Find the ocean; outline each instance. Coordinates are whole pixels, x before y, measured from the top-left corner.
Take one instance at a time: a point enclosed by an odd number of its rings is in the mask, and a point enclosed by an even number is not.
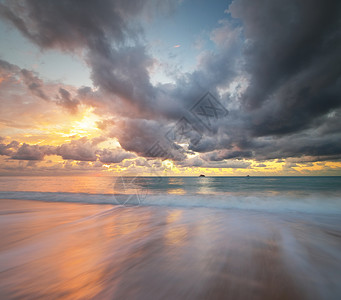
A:
[[[238,299],[341,299],[341,191],[341,177],[136,177],[95,177],[77,176],[54,177],[53,176],[0,177],[0,299],[7,299]]]
[[[7,199],[20,199],[101,204],[126,205],[139,205],[148,206],[153,205],[183,207],[196,207],[229,208],[249,210],[260,210],[278,212],[327,213],[341,213],[341,177],[194,177],[91,177],[81,176],[51,177],[32,176],[14,177],[0,177],[0,198]]]

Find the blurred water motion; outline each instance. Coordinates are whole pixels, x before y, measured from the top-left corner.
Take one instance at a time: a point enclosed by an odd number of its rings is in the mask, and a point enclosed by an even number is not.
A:
[[[341,265],[340,220],[335,216],[322,216],[271,214],[232,210],[219,210],[204,208],[130,207],[102,205],[93,205],[12,200],[0,200],[0,299],[203,299],[341,299]]]
[[[320,177],[316,176],[312,177],[252,177],[248,178],[242,177],[165,177],[145,177],[141,176],[133,177],[114,177],[76,176],[10,176],[0,178],[0,191],[44,192],[57,193],[78,193],[101,194],[111,194],[116,193],[123,194],[135,194],[137,190],[145,191],[149,194],[163,194],[167,193],[172,194],[207,194],[212,195],[216,194],[237,193],[260,193],[263,195],[267,193],[291,192],[298,196],[304,194],[319,193],[323,192],[325,196],[337,195],[339,197],[341,194],[341,177]]]

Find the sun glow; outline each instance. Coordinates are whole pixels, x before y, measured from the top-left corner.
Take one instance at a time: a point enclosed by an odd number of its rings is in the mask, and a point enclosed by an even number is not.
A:
[[[74,121],[72,124],[70,132],[71,135],[76,135],[80,137],[84,137],[85,136],[90,137],[94,137],[98,135],[99,131],[98,127],[96,125],[96,121],[97,123],[100,119],[98,116],[93,113],[93,108],[87,108],[83,114],[82,118],[78,121]]]

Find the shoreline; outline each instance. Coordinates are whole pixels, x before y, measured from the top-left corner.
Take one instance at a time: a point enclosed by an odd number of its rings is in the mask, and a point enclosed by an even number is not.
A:
[[[6,231],[0,231],[0,297],[8,299],[21,298],[77,299],[90,298],[145,299],[261,299],[338,299],[341,294],[339,283],[341,279],[341,228],[339,219],[326,216],[307,217],[297,214],[273,214],[235,210],[224,210],[208,208],[151,207],[147,206],[129,207],[105,205],[17,200],[0,200],[0,223]]]

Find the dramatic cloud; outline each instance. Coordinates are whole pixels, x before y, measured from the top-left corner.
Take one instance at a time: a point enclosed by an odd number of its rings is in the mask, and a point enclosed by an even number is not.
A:
[[[151,72],[157,61],[145,34],[146,22],[156,14],[166,14],[176,8],[177,2],[156,0],[140,1],[65,1],[13,0],[0,3],[0,16],[43,50],[55,50],[79,56],[85,60],[90,70],[93,87],[74,87],[51,83],[40,78],[39,74],[0,60],[1,87],[0,94],[0,125],[18,128],[32,122],[27,115],[31,108],[31,115],[45,117],[39,106],[44,102],[44,107],[61,106],[73,117],[86,106],[99,119],[78,121],[85,133],[94,126],[101,138],[115,140],[115,147],[107,144],[102,148],[90,138],[75,138],[51,147],[25,144],[0,144],[0,154],[19,160],[42,160],[46,155],[55,154],[66,160],[86,161],[107,164],[125,163],[127,167],[149,166],[148,161],[157,158],[170,159],[179,167],[224,168],[251,168],[251,160],[259,162],[284,159],[291,160],[287,167],[292,168],[300,161],[306,163],[341,160],[341,2],[312,0],[267,1],[234,0],[227,10],[226,18],[217,21],[216,26],[206,37],[210,47],[201,48],[192,71],[180,71],[179,66],[172,66],[166,73],[173,79],[168,83],[152,83]],[[208,90],[230,112],[219,118],[211,119],[208,127],[191,109]],[[207,103],[200,107],[205,118],[216,113]],[[259,169],[267,166],[263,163],[257,163]],[[183,42],[177,52],[186,47]],[[183,126],[181,122],[188,123],[189,127]],[[180,134],[181,138],[169,138]],[[124,159],[136,159],[133,163]]]
[[[245,1],[234,1],[229,10],[232,17],[240,19],[245,41],[241,48],[242,52],[234,57],[243,61],[240,71],[247,82],[247,88],[236,96],[230,95],[230,101],[238,100],[242,105],[231,112],[218,136],[206,137],[198,145],[192,146],[193,150],[205,152],[221,148],[206,156],[213,160],[221,160],[237,157],[263,159],[310,156],[316,156],[316,160],[324,156],[335,155],[334,159],[340,159],[341,121],[340,117],[341,95],[341,71],[338,67],[341,63],[341,28],[340,24],[341,14],[341,5],[335,1],[322,2],[318,1],[259,1],[255,2]],[[212,39],[218,43],[228,43],[232,34],[224,26],[213,32]],[[224,71],[222,77],[231,76],[231,72]],[[200,71],[207,74],[207,67]],[[218,63],[215,69],[219,69]]]
[[[46,1],[34,0],[29,1],[9,1],[1,5],[1,14],[12,23],[28,38],[43,48],[50,48],[59,47],[66,50],[72,50],[75,48],[80,48],[86,45],[91,45],[95,42],[109,38],[113,39],[118,42],[123,42],[125,38],[132,30],[129,25],[127,17],[135,15],[139,11],[142,4],[139,0],[134,3],[130,3],[123,1],[111,1],[105,0],[98,3],[91,1],[57,1],[50,0]]]
[[[139,41],[139,36],[142,30],[136,18],[153,8],[162,11],[166,8],[171,8],[170,2],[156,1],[118,1],[106,0],[96,4],[92,1],[36,1],[32,0],[23,2],[17,1],[9,1],[4,5],[0,4],[0,11],[1,15],[19,29],[21,33],[42,48],[47,49],[56,48],[67,51],[74,51],[85,50],[87,62],[91,68],[93,83],[104,91],[115,94],[134,106],[138,109],[153,110],[155,99],[154,89],[150,82],[148,68],[153,64],[153,59],[146,53],[146,49]]]
[[[259,1],[255,2],[242,0],[233,2],[230,8],[232,16],[241,20],[246,41],[244,52],[245,68],[249,78],[249,86],[241,98],[246,108],[254,110],[251,115],[254,134],[259,136],[263,135],[282,134],[293,132],[309,127],[316,118],[323,115],[340,106],[341,74],[339,66],[341,62],[341,31],[340,27],[341,9],[341,2],[331,0],[322,2],[317,0],[309,1]]]

